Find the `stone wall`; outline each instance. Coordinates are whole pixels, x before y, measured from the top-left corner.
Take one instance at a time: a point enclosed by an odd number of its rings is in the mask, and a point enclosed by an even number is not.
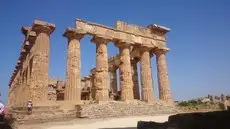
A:
[[[77,117],[96,118],[102,118],[115,117],[134,116],[151,115],[164,114],[175,113],[179,111],[173,106],[165,105],[163,103],[149,104],[144,102],[138,101],[127,103],[119,101],[109,101],[111,102],[107,102],[96,104],[92,104],[78,105],[76,106],[77,114],[78,114]]]

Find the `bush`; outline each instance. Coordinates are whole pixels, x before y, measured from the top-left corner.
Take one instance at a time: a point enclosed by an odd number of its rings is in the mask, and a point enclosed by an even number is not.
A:
[[[188,102],[184,101],[180,102],[177,104],[180,106],[189,106]]]
[[[178,103],[179,106],[188,106],[195,107],[201,105],[206,105],[200,101],[202,100],[196,100],[198,101],[194,100],[190,100],[188,101],[183,101]]]

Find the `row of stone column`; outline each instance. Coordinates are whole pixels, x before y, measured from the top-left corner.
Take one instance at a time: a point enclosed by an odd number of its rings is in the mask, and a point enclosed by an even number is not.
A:
[[[25,105],[28,100],[37,101],[43,101],[47,100],[48,86],[48,79],[49,63],[50,41],[50,35],[54,30],[56,25],[52,24],[35,20],[32,27],[22,27],[22,31],[25,36],[25,41],[23,45],[22,51],[19,58],[18,64],[16,67],[16,75],[13,80],[10,86],[12,88],[11,92],[13,91],[13,95],[12,93],[9,94],[9,98],[11,102],[13,105],[11,106],[25,106]]]
[[[84,32],[78,31],[76,29],[72,29],[68,28],[64,34],[64,36],[68,38],[67,71],[67,76],[65,92],[65,100],[80,100],[80,92],[81,90],[80,85],[81,81],[80,70],[80,39],[84,37]],[[113,40],[112,39],[98,35],[95,35],[91,41],[96,44],[96,66],[94,80],[94,88],[96,92],[96,100],[105,101],[109,100],[108,85],[108,79],[109,75],[108,68],[108,60],[107,43]],[[135,64],[132,68],[130,56],[130,43],[123,42],[118,40],[115,44],[119,49],[120,55],[120,66],[119,64],[120,76],[121,100],[126,101],[133,100],[139,96],[137,91],[139,86],[135,83],[135,86],[133,83],[133,79],[136,80],[132,76],[132,71],[136,73],[136,68]],[[145,101],[154,101],[153,92],[152,79],[150,61],[150,49],[146,47],[141,48],[140,61],[141,71],[142,99]],[[165,100],[171,100],[171,97],[169,89],[169,83],[168,78],[166,61],[165,54],[166,50],[159,50],[154,51],[157,57],[158,82],[159,84],[160,99]],[[114,91],[117,88],[113,87]],[[135,93],[133,92],[135,89]]]
[[[22,63],[28,67],[28,70],[26,72],[29,76],[26,77],[29,81],[21,81],[25,80],[24,75],[25,74],[21,75],[22,66],[20,66],[17,75],[20,70],[20,74],[18,78],[14,79],[14,86],[17,97],[14,101],[20,104],[30,99],[34,101],[42,101],[47,100],[48,76],[49,59],[50,39],[50,35],[53,31],[55,27],[53,24],[51,24],[39,21],[35,21],[33,27],[29,30],[35,33],[34,37],[32,41],[28,39],[27,40],[32,47],[32,48],[26,50],[27,57],[29,61]],[[67,76],[66,81],[65,96],[65,100],[80,100],[81,96],[81,76],[80,71],[81,67],[80,56],[80,40],[84,37],[85,33],[81,31],[74,29],[68,28],[64,35],[64,36],[68,38],[67,70],[66,73]],[[138,81],[136,70],[136,64],[130,61],[130,43],[123,42],[118,40],[115,44],[119,49],[120,53],[120,61],[121,63],[119,67],[120,71],[121,100],[129,100],[138,99],[139,97],[137,79]],[[96,44],[96,68],[95,73],[92,79],[94,82],[93,90],[95,91],[95,99],[103,101],[109,100],[108,91],[108,75],[109,77],[108,68],[108,64],[107,43],[111,41],[112,39],[98,35],[95,35],[91,41]],[[141,51],[141,55],[140,59],[141,65],[142,95],[142,99],[148,101],[153,100],[152,78],[150,65],[149,52],[149,48],[142,48]],[[158,78],[160,94],[160,99],[167,100],[171,99],[169,88],[165,55],[165,50],[156,50],[155,53],[157,57]],[[30,35],[26,35],[26,37],[30,37]],[[117,90],[115,86],[113,90]],[[24,90],[25,94],[21,94]]]
[[[140,99],[140,96],[138,78],[137,64],[140,60],[141,82],[142,100],[147,101],[157,100],[156,99],[153,94],[153,83],[151,71],[150,53],[150,49],[144,47],[140,49],[140,58],[136,57],[132,59],[131,60],[131,68],[132,80],[132,84],[130,81],[130,85],[132,86],[133,95],[134,99]],[[167,70],[167,66],[165,56],[166,50],[156,50],[155,53],[157,61],[158,78],[159,94],[159,99],[162,100],[166,100],[168,101],[172,99],[171,96],[170,92],[169,85]],[[116,72],[117,68],[110,70],[110,76],[111,88],[112,92],[116,93],[117,91],[117,77]],[[122,89],[121,87],[121,91],[122,93]],[[128,67],[128,66],[129,65],[125,66]]]

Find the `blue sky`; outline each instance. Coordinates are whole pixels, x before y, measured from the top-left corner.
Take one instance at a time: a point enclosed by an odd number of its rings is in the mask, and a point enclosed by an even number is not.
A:
[[[172,31],[167,34],[168,46],[171,50],[167,55],[169,77],[173,98],[177,100],[188,99],[209,94],[213,94],[230,93],[230,12],[230,1],[226,0],[185,0],[169,1],[163,0],[159,1],[155,0],[146,0],[142,1],[136,0],[117,0],[113,1],[105,0],[52,0],[0,0],[0,44],[0,90],[2,94],[1,99],[6,101],[8,89],[8,83],[17,59],[19,55],[20,47],[24,39],[24,37],[20,31],[21,26],[31,26],[35,19],[46,21],[56,25],[56,29],[51,36],[51,41],[50,66],[49,73],[50,77],[65,79],[67,40],[62,35],[67,26],[74,27],[74,19],[79,18],[110,26],[114,26],[117,20],[125,21],[129,23],[145,26],[149,24],[157,24],[169,27]],[[89,74],[89,70],[95,65],[95,44],[90,43],[90,36],[86,36],[81,42],[82,76]],[[157,84],[155,58],[152,58],[152,69],[155,91],[157,91]],[[112,44],[108,44],[108,50],[110,56],[118,53],[118,49]]]

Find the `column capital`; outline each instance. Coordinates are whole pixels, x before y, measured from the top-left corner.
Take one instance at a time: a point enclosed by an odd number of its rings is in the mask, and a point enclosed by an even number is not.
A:
[[[131,47],[133,43],[131,42],[129,42],[121,40],[117,40],[115,43],[115,46],[119,48],[131,48]]]
[[[32,28],[27,26],[22,26],[21,29],[21,31],[25,37],[25,41],[24,42],[30,41],[26,44],[26,45],[30,45],[30,42],[33,43],[35,40],[36,36],[37,36],[35,31],[32,31]]]
[[[156,56],[159,56],[163,54],[165,54],[171,49],[167,48],[160,49],[156,48],[158,49],[154,49],[153,52]]]
[[[103,36],[101,35],[94,35],[92,39],[91,38],[91,42],[98,44],[96,43],[102,43],[106,44],[111,41],[112,41],[112,38]]]
[[[27,40],[31,43],[33,44],[35,41],[37,34],[36,36],[36,32],[30,30],[27,36],[27,39],[25,40]]]
[[[29,36],[29,31],[31,31],[31,27],[26,26],[22,26],[21,28],[21,32],[25,35],[26,38],[27,36],[28,34]]]
[[[31,30],[33,28],[29,27],[23,26],[21,27],[21,31],[25,37],[22,47],[24,49],[28,51],[26,52],[29,52],[32,46],[32,45],[34,42],[36,38],[36,32],[35,32]]]
[[[145,51],[150,51],[152,48],[144,46],[142,46],[138,49],[142,52]]]
[[[63,36],[68,38],[68,40],[76,39],[81,40],[84,36],[86,33],[82,30],[77,29],[73,28],[69,28],[69,26],[64,33]]]
[[[34,31],[38,34],[39,33],[45,33],[49,35],[55,30],[55,24],[50,23],[42,21],[36,20],[33,22],[32,31]]]

